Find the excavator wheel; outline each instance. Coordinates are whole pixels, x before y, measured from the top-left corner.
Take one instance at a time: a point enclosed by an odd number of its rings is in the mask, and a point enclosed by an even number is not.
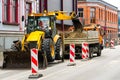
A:
[[[97,56],[101,56],[101,45],[99,44],[97,48],[98,48],[97,55]]]
[[[89,52],[89,58],[92,59],[93,57],[93,52],[94,54],[93,49],[93,47],[90,47]]]
[[[55,57],[56,60],[62,60],[63,62],[63,51],[61,38],[60,40],[59,38],[55,45],[56,46],[55,53],[56,56]]]
[[[42,45],[42,50],[45,54],[46,53],[48,63],[49,62],[51,62],[55,60],[55,54],[54,47],[55,49],[53,41],[51,38],[46,38],[48,39],[44,39]]]
[[[48,62],[46,56],[46,52],[44,51],[42,50],[44,49],[38,51],[38,56],[39,68],[47,68],[48,64]],[[35,48],[37,48],[37,42],[30,42],[29,47],[30,49]],[[41,40],[42,40],[42,39],[41,38]]]

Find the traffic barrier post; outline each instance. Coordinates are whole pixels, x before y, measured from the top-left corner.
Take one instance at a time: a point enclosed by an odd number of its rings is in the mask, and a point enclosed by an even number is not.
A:
[[[115,48],[114,43],[114,42],[111,38],[110,44],[110,48]]]
[[[28,77],[31,78],[38,78],[44,76],[42,74],[38,74],[38,49],[33,48],[32,50],[31,48],[31,72],[32,74]]]
[[[70,63],[69,62],[68,66],[72,66],[76,65],[75,60],[75,44],[70,44],[70,59],[69,57]]]
[[[86,60],[87,58],[88,60],[89,54],[89,48],[88,43],[84,42],[82,44],[82,59]]]

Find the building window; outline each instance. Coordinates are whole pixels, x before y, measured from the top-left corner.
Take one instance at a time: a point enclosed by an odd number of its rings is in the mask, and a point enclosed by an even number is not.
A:
[[[26,6],[25,13],[26,18],[25,19],[25,24],[27,24],[28,14],[32,12],[32,3],[28,2],[26,2]]]
[[[108,22],[110,22],[110,12],[108,12]]]
[[[3,12],[4,16],[3,19],[4,17],[3,22],[5,24],[11,24],[15,25],[13,24],[18,24],[18,0],[4,0],[3,5],[4,3]]]
[[[113,21],[115,24],[115,14],[113,14]]]
[[[109,20],[109,12],[107,10],[107,23]]]
[[[111,21],[111,11],[110,13],[110,23]]]
[[[27,1],[26,6],[26,13],[28,14],[32,12],[32,8],[31,10],[32,6],[30,2],[29,4]]]
[[[101,10],[99,8],[99,20],[101,20]]]
[[[95,23],[95,15],[96,17],[95,12],[95,8],[90,8],[90,23]]]
[[[78,8],[78,11],[79,17],[83,17],[83,8]]]
[[[3,9],[4,13],[4,22],[9,22],[10,20],[10,16],[9,18],[10,14],[10,0],[4,0],[4,11]]]
[[[12,9],[12,22],[18,23],[18,0],[13,0]]]

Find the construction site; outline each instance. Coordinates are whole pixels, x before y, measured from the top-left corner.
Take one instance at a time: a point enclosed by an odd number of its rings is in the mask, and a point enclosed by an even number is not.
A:
[[[38,74],[39,70],[43,69],[46,70],[51,64],[56,64],[55,67],[57,64],[54,62],[58,61],[58,66],[60,60],[61,65],[67,63],[65,62],[69,60],[69,62],[68,66],[74,66],[78,64],[74,61],[77,59],[80,60],[89,61],[93,59],[95,57],[103,57],[104,48],[116,49],[115,45],[116,46],[119,45],[118,41],[117,32],[112,33],[106,32],[110,30],[117,30],[116,25],[118,24],[114,24],[114,28],[116,29],[109,29],[109,24],[105,23],[106,27],[108,24],[108,28],[103,27],[103,24],[98,22],[91,21],[91,16],[90,17],[89,15],[90,19],[89,23],[85,22],[84,21],[82,17],[79,15],[82,15],[81,10],[85,9],[83,5],[82,8],[84,9],[80,9],[81,7],[79,3],[81,2],[81,3],[85,4],[84,0],[83,1],[79,0],[51,0],[53,1],[47,0],[2,0],[1,2],[0,0],[1,9],[0,16],[4,16],[0,19],[0,51],[0,68],[4,70],[9,69],[9,70],[18,69],[31,69],[31,75],[27,78],[38,78],[44,76],[40,74]],[[102,1],[96,0],[96,3],[100,3],[102,5],[109,5],[115,11],[112,13],[116,14],[116,7],[106,3],[101,3],[105,1]],[[90,15],[95,15],[94,14],[94,10],[92,8],[92,14],[90,11]],[[56,4],[52,6],[51,5],[52,3]],[[108,37],[109,39],[108,44],[107,41]],[[107,10],[107,7],[105,7],[105,10]],[[89,0],[88,0],[88,4],[89,4]],[[107,20],[106,17],[105,20]],[[70,4],[65,4],[68,3]],[[116,44],[115,42],[116,39]]]

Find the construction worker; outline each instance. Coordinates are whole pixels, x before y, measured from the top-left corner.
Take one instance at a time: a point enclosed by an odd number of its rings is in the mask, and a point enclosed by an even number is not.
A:
[[[43,22],[41,21],[39,21],[38,25],[40,29],[43,29]]]

